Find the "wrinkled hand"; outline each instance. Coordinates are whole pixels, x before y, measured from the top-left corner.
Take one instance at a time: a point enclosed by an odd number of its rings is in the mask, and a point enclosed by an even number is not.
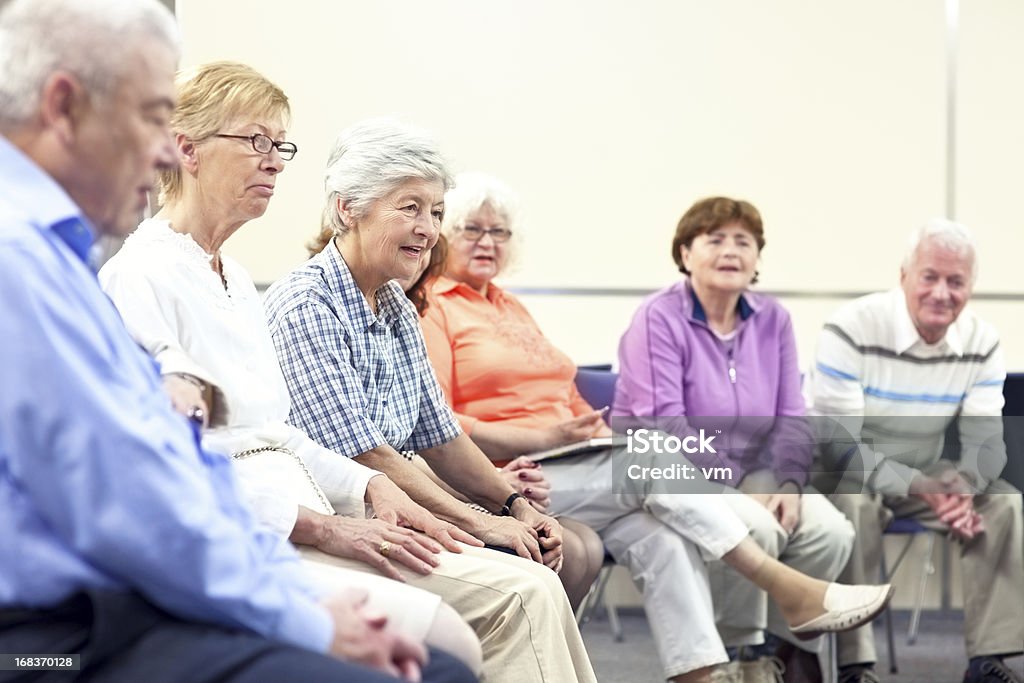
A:
[[[784,483],[778,490],[769,492],[757,492],[758,483],[744,482],[740,489],[747,489],[746,494],[767,509],[778,522],[787,534],[792,534],[800,523],[801,496],[796,486],[791,482]]]
[[[973,508],[973,497],[969,494],[959,494],[924,492],[915,495],[925,501],[934,512],[940,521],[948,526],[951,535],[955,538],[966,541],[985,531],[983,517]]]
[[[512,516],[496,516],[480,514],[475,535],[487,544],[511,549],[522,557],[543,563],[543,559],[537,531]],[[522,508],[532,510],[531,506],[523,504]]]
[[[800,495],[796,493],[779,493],[767,494],[767,499],[763,504],[788,534],[792,534],[800,522]]]
[[[540,463],[535,462],[524,456],[520,456],[507,464],[499,470],[503,479],[519,493],[526,497],[536,510],[543,513],[547,510],[550,504],[550,485],[543,473]]]
[[[530,506],[513,503],[513,515],[533,530],[537,535],[542,553],[541,562],[557,573],[561,568],[564,560],[563,555],[563,531],[561,525],[553,518],[538,512]]]
[[[604,410],[595,410],[572,419],[558,424],[543,430],[545,445],[541,450],[553,448],[582,441],[602,435],[607,431],[610,436],[610,431],[603,419]]]
[[[952,469],[947,469],[935,477],[919,473],[912,480],[909,489],[909,494],[925,501],[935,513],[939,520],[948,526],[951,536],[959,540],[968,541],[985,531],[984,518],[973,508],[973,487],[960,473]]]
[[[391,561],[398,563],[420,574],[428,574],[440,563],[436,555],[441,551],[441,546],[433,540],[413,530],[397,526],[378,519],[359,519],[335,515],[326,518],[321,536],[314,546],[331,555],[360,561],[376,569],[389,578],[404,582],[404,578]],[[388,547],[387,556],[381,553],[381,547]]]
[[[363,591],[350,590],[327,598],[323,604],[331,615],[334,625],[334,635],[329,652],[340,659],[363,665],[413,683],[418,683],[421,679],[422,667],[428,662],[428,654],[424,645],[388,628],[386,616],[366,607],[367,594]]]
[[[177,375],[170,374],[162,376],[163,388],[170,398],[174,410],[187,418],[191,419],[193,410],[197,408],[203,411],[202,427],[208,426],[209,418],[209,411],[202,392],[199,387]]]
[[[480,547],[482,543],[470,534],[450,523],[439,519],[427,510],[416,503],[386,476],[374,476],[368,481],[366,493],[366,502],[370,503],[379,519],[398,526],[411,528],[421,531],[437,541],[447,550],[458,553],[462,551],[458,542]]]

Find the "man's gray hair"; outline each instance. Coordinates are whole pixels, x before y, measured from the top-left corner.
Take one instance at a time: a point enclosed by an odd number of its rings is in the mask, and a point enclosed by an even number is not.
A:
[[[970,230],[963,224],[941,218],[934,218],[912,232],[908,242],[908,247],[902,265],[903,270],[907,271],[914,265],[918,250],[923,243],[931,243],[959,254],[969,257],[971,265],[971,281],[972,285],[977,279],[978,271],[976,255],[976,245]]]
[[[91,94],[109,95],[116,89],[121,77],[135,61],[131,54],[154,45],[154,40],[173,50],[177,58],[180,51],[179,33],[173,14],[157,0],[10,0],[6,5],[0,4],[0,126],[16,126],[28,123],[39,108],[39,96],[47,79],[56,71],[63,70],[77,77]]]
[[[373,203],[396,189],[407,180],[416,179],[441,182],[446,192],[453,184],[452,174],[433,137],[424,131],[390,118],[365,120],[348,128],[339,135],[330,151],[325,176],[325,201],[322,218],[322,227],[340,235],[347,231],[337,210],[337,201],[340,197],[357,217],[365,216]]]

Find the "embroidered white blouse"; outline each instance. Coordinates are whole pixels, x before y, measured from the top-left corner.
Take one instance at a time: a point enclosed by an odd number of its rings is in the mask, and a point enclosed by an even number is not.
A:
[[[318,445],[286,422],[290,407],[289,395],[266,324],[261,299],[248,273],[233,259],[220,255],[226,285],[210,266],[211,258],[189,235],[174,232],[167,221],[151,219],[144,221],[99,273],[100,283],[119,310],[131,335],[160,364],[162,374],[184,372],[198,377],[214,389],[211,426],[204,435],[204,446],[229,454],[263,446],[281,446],[297,452],[338,513],[363,517],[366,484],[377,472]],[[284,536],[291,534],[300,504],[323,512],[311,486],[281,478],[281,469],[255,458],[235,461],[242,487],[261,522]]]

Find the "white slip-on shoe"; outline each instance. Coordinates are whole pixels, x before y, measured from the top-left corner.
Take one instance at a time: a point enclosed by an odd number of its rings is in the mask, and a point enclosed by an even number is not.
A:
[[[808,640],[828,632],[839,632],[853,629],[871,621],[885,608],[893,594],[894,590],[891,584],[877,585],[846,585],[831,583],[826,590],[823,606],[825,613],[800,625],[791,628],[791,632],[801,639]]]

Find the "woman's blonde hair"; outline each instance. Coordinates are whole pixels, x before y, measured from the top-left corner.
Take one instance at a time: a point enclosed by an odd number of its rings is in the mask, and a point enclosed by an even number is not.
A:
[[[176,85],[178,101],[171,120],[172,132],[183,134],[195,142],[200,142],[221,131],[223,127],[237,117],[243,116],[255,118],[266,116],[288,119],[290,112],[288,98],[280,88],[249,66],[237,62],[222,61],[205,64],[190,70],[179,72]],[[182,177],[180,167],[159,173],[160,204],[165,204],[180,197],[182,189]]]

